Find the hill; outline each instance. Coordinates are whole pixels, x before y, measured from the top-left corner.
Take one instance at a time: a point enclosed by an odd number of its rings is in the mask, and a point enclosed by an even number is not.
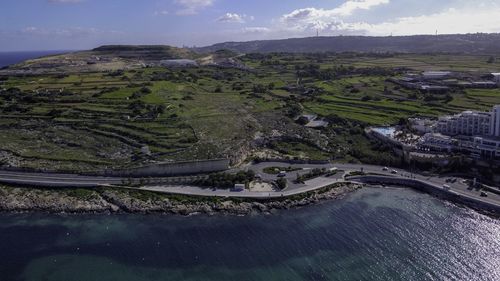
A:
[[[113,71],[127,69],[134,69],[141,68],[147,65],[155,65],[159,64],[161,60],[180,59],[197,59],[202,56],[189,49],[176,47],[159,45],[143,46],[121,45],[109,45],[96,48],[92,50],[67,53],[58,55],[47,56],[22,62],[14,65],[9,66],[3,70],[0,70],[0,74],[20,75],[29,74],[66,73],[71,73],[109,71]]]
[[[105,45],[94,49],[91,51],[97,55],[112,55],[118,57],[129,59],[152,60],[150,61],[169,59],[194,59],[198,57],[197,54],[188,49],[175,47],[164,45]]]
[[[225,49],[242,53],[263,53],[280,52],[303,53],[326,52],[339,52],[384,53],[388,52],[393,53],[451,53],[474,54],[496,54],[500,52],[500,34],[480,34],[432,35],[404,36],[372,37],[366,36],[345,36],[323,37],[296,38],[277,40],[267,40],[243,42],[227,42],[205,47],[197,48],[194,50],[204,53],[213,52],[220,49]]]

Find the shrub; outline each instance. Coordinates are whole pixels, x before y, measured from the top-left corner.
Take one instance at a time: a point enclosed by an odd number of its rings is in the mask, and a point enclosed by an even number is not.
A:
[[[372,100],[372,97],[368,95],[366,95],[362,97],[361,100],[364,101],[368,101]]]
[[[287,180],[284,178],[280,178],[275,181],[275,182],[278,188],[282,190],[286,188],[287,186]]]

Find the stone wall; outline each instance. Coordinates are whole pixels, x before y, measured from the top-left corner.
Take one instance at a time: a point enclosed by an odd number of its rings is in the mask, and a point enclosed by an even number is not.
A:
[[[417,179],[410,179],[395,177],[381,176],[370,175],[366,176],[359,176],[351,177],[348,179],[357,182],[372,184],[385,184],[390,185],[410,187],[451,201],[458,202],[476,209],[486,211],[491,214],[500,215],[500,205],[490,203],[477,198],[462,195],[452,190],[446,190],[436,185]]]
[[[206,173],[219,172],[227,170],[229,167],[229,159],[214,159],[212,160],[189,161],[183,162],[161,163],[148,165],[141,167],[120,170],[108,171],[104,172],[106,176],[135,177],[160,177],[167,176],[188,175]]]

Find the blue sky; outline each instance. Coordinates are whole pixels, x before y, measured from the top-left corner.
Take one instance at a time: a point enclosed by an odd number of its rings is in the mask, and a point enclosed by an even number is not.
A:
[[[166,44],[180,46],[201,46],[226,41],[237,41],[312,36],[318,31],[321,35],[374,35],[378,36],[423,34],[452,33],[500,32],[500,0],[2,0],[0,4],[0,51],[25,50],[51,50],[88,49],[104,44]]]

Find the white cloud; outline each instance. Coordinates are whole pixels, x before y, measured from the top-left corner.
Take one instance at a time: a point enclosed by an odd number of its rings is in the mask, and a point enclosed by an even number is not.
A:
[[[332,10],[333,13],[336,14],[343,16],[347,16],[353,14],[354,11],[359,10],[368,10],[372,8],[373,7],[378,6],[384,4],[389,4],[390,0],[352,0],[344,3],[340,6]]]
[[[266,27],[246,27],[241,30],[245,33],[267,33],[271,31],[271,29]]]
[[[282,16],[276,25],[272,27],[273,32],[286,36],[292,36],[313,35],[317,29],[324,35],[352,34],[365,35],[380,35],[384,36],[392,34],[398,35],[433,34],[437,29],[440,34],[459,33],[492,32],[500,32],[500,4],[495,1],[479,1],[474,3],[460,2],[455,2],[444,10],[430,14],[396,18],[384,18],[377,23],[369,23],[350,16],[358,9],[369,9],[378,5],[386,4],[390,1],[378,0],[371,1],[348,1],[333,9],[306,8],[295,10]]]
[[[216,1],[214,0],[175,0],[176,4],[182,7],[182,9],[177,11],[178,16],[179,15],[192,15],[196,14],[202,9],[211,6]]]
[[[155,11],[154,14],[156,16],[162,16],[167,15],[170,13],[166,10],[158,10],[160,11]]]
[[[231,13],[227,13],[222,16],[216,19],[217,22],[230,23],[245,23],[247,19],[248,20],[252,20],[255,18],[252,16],[248,16],[244,14]]]
[[[280,22],[284,24],[288,28],[292,30],[300,30],[317,29],[321,30],[336,29],[340,29],[344,24],[342,18],[352,15],[356,10],[368,10],[377,6],[390,3],[390,0],[353,0],[345,2],[339,6],[333,9],[318,9],[312,7],[294,10],[290,13],[284,15],[280,18]]]
[[[377,24],[371,24],[361,23],[353,24],[352,27],[357,30],[365,30],[372,35],[386,35],[392,33],[396,35],[433,34],[436,30],[442,34],[487,32],[488,33],[500,32],[500,5],[494,5],[486,7],[479,5],[475,7],[451,8],[435,14],[410,17],[405,17]]]

